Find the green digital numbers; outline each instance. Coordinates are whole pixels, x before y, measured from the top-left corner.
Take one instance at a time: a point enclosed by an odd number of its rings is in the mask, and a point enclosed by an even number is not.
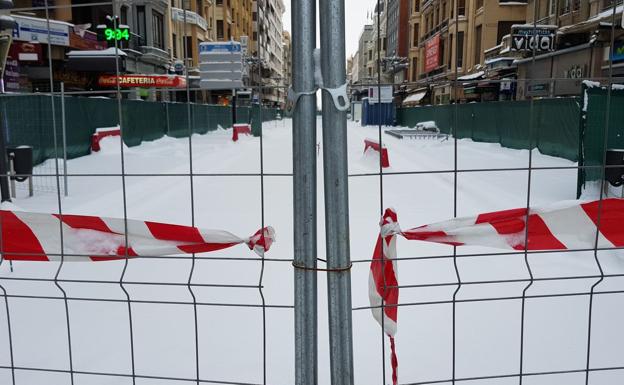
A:
[[[107,28],[104,30],[105,38],[108,41],[112,41],[116,40],[119,41],[124,40],[128,41],[130,37],[128,28],[116,28],[118,29],[111,28]]]

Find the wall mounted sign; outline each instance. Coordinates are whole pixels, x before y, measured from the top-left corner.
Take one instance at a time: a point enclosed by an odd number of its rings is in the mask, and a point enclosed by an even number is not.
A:
[[[49,20],[49,32],[48,29],[48,24],[47,20],[43,19],[18,15],[12,15],[18,26],[13,31],[13,39],[18,41],[37,42],[47,44],[48,42],[48,33],[50,36],[50,42],[52,45],[69,46],[70,44],[69,32],[70,24],[54,20]]]
[[[118,83],[121,88],[186,88],[186,80],[184,76],[170,75],[103,75],[98,78],[98,85],[102,87],[117,87]]]
[[[547,52],[555,50],[556,36],[557,26],[549,26],[517,25],[513,25],[511,31],[511,40],[512,38],[511,50],[514,51],[533,52],[534,49],[537,52]]]

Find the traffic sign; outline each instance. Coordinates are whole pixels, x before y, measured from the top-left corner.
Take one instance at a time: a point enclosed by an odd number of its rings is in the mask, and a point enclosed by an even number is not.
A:
[[[240,42],[232,41],[227,42],[208,42],[200,43],[199,49],[200,55],[200,88],[210,90],[225,90],[238,89],[243,87],[243,72],[242,47]]]

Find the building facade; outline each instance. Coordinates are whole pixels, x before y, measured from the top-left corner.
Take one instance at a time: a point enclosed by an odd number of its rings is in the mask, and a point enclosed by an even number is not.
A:
[[[283,77],[282,84],[283,88],[279,91],[281,92],[280,99],[281,107],[284,108],[286,104],[287,92],[288,88],[292,85],[292,42],[291,37],[289,32],[283,30]]]
[[[285,93],[281,89],[284,83],[284,77],[283,70],[284,66],[283,39],[283,24],[282,20],[285,8],[282,0],[254,0],[252,9],[253,31],[250,43],[252,57],[258,59],[259,71],[254,71],[259,75],[251,82],[263,86],[262,95],[262,103],[271,106],[279,106],[285,103]]]
[[[407,75],[409,63],[409,36],[410,0],[388,0],[387,7],[387,52],[385,60],[382,62],[384,71],[394,84],[400,84],[408,79]]]
[[[553,28],[555,38],[549,50],[538,49],[533,60],[533,52],[525,52],[524,57],[516,60],[518,80],[517,99],[525,99],[545,97],[554,97],[577,96],[581,94],[582,81],[587,79],[606,83],[611,72],[616,83],[624,83],[624,32],[621,27],[624,8],[622,0],[591,0],[579,2],[571,1],[538,3],[536,20],[533,12],[527,12],[527,24],[532,25],[536,22],[540,29]],[[529,8],[533,9],[534,0],[529,0]],[[615,35],[613,48],[611,42],[613,31]],[[612,29],[613,24],[618,27]],[[615,15],[615,24],[612,23]]]
[[[443,104],[464,99],[464,88],[453,84],[453,80],[474,80],[480,77],[485,63],[485,51],[498,45],[504,36],[510,33],[512,25],[526,23],[527,1],[483,0],[431,0],[421,2],[419,9],[421,19],[419,37],[418,82],[437,83],[430,90],[432,102],[436,104]],[[481,92],[474,89],[475,93]]]
[[[114,2],[114,6],[97,4],[90,6],[80,6],[86,2],[79,0],[58,0],[49,11],[50,19],[50,29],[54,32],[51,41],[51,58],[54,89],[59,91],[61,81],[67,90],[99,90],[98,77],[103,74],[115,74],[118,69],[123,74],[169,74],[172,63],[172,53],[170,49],[171,21],[170,23],[171,5],[169,1],[122,0]],[[18,24],[18,28],[14,33],[13,55],[17,57],[14,61],[22,79],[20,88],[25,91],[50,91],[48,45],[47,33],[38,31],[47,31],[47,22],[40,1],[18,0],[12,13]],[[98,25],[106,24],[113,15],[118,16],[118,24],[128,26],[130,34],[127,41],[122,40],[117,45],[122,49],[118,62],[114,50],[107,50],[109,44],[98,40],[96,32]],[[138,97],[138,93],[129,92],[123,96]],[[35,55],[19,55],[26,51],[32,51]],[[156,98],[154,94],[142,94],[147,98]]]

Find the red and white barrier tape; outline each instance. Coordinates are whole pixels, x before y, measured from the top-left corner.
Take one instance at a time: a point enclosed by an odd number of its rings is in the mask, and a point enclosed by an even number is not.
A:
[[[275,233],[272,227],[264,228],[248,238],[241,238],[227,231],[198,229],[194,227],[135,220],[127,220],[87,216],[32,213],[0,210],[1,250],[4,259],[18,261],[60,261],[63,253],[65,261],[104,261],[143,256],[165,256],[183,254],[209,252],[228,248],[243,243],[260,255],[269,250],[275,238]],[[63,232],[63,250],[61,250],[60,228]]]
[[[391,339],[393,383],[397,384],[397,363],[394,340],[397,329],[397,317],[399,289],[396,260],[396,239],[398,234],[407,239],[459,246],[482,246],[506,249],[535,251],[546,250],[593,249],[598,234],[598,248],[624,247],[624,199],[606,199],[605,200],[539,209],[516,209],[482,214],[475,217],[460,218],[403,231],[399,227],[396,211],[387,209],[380,223],[381,229],[373,255],[370,269],[369,286],[369,298],[374,318],[383,326],[383,330]]]

